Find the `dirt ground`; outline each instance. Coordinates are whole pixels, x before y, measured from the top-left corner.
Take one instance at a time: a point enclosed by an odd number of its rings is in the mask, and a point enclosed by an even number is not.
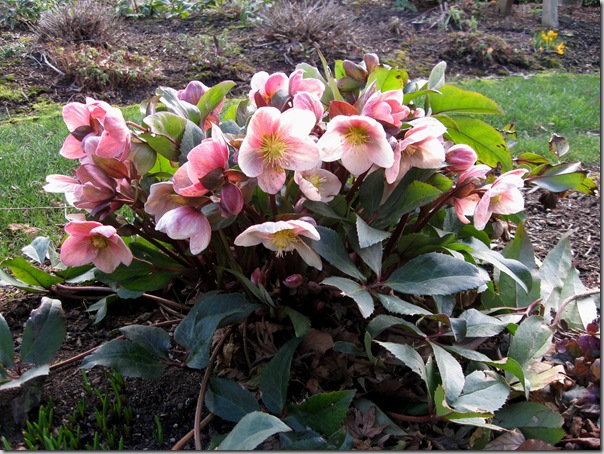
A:
[[[503,19],[496,16],[492,3],[470,14],[478,18],[478,31],[504,40],[505,45],[495,40],[491,59],[469,52],[464,54],[453,44],[468,33],[454,30],[438,30],[439,9],[423,8],[417,13],[402,12],[375,1],[348,5],[346,10],[357,18],[358,29],[337,48],[324,41],[321,49],[329,62],[337,58],[360,59],[365,52],[376,52],[382,60],[406,68],[412,77],[426,77],[432,66],[442,59],[448,62],[448,74],[456,77],[499,76],[553,69],[578,72],[598,72],[600,68],[600,9],[560,7],[560,33],[567,45],[564,56],[539,54],[532,47],[533,38],[540,29],[540,4],[515,5],[512,16]],[[148,85],[125,90],[117,88],[100,93],[75,86],[74,80],[56,73],[43,59],[44,46],[32,46],[31,53],[1,70],[21,89],[22,100],[0,100],[0,120],[19,113],[35,114],[31,106],[46,99],[63,103],[93,96],[121,105],[141,101],[149,97],[154,87],[162,84],[181,89],[189,79],[196,78],[209,85],[225,79],[235,80],[241,93],[246,92],[251,75],[258,70],[290,72],[298,61],[319,64],[311,43],[276,37],[268,38],[251,28],[236,28],[237,17],[211,14],[186,20],[129,20],[125,40],[130,48],[157,59],[158,72]],[[202,376],[198,371],[170,368],[158,381],[126,378],[124,396],[134,415],[130,437],[125,441],[127,450],[151,450],[170,449],[191,430]],[[577,229],[571,238],[575,264],[586,288],[600,287],[600,197],[574,193],[559,201],[557,209],[547,211],[538,200],[540,192],[526,192],[527,229],[538,257],[542,259],[567,229]],[[126,300],[111,308],[109,316],[99,325],[93,325],[93,316],[85,311],[81,300],[61,298],[68,322],[68,334],[55,363],[60,363],[116,337],[116,330],[123,325],[160,323],[174,318],[151,302]],[[564,449],[599,449],[599,405],[569,410],[551,392],[538,395],[542,402],[565,411],[565,439],[556,446]],[[59,422],[72,412],[82,392],[82,378],[76,362],[54,367],[44,385],[45,399],[52,394],[55,404],[55,418]],[[410,423],[403,428],[410,434],[407,440],[411,449],[466,449],[468,437],[457,429]],[[40,298],[8,287],[0,290],[0,310],[19,341],[22,327],[32,309],[39,304]],[[203,54],[197,60],[186,52],[187,42],[183,35],[218,34],[225,29],[229,30],[229,48]],[[2,391],[0,395],[0,432],[16,447],[22,446],[20,431],[12,416],[11,401],[18,395],[18,391]],[[212,436],[226,432],[229,425],[216,418],[203,431],[205,447]],[[29,35],[29,31],[2,32],[0,43],[15,42]],[[91,384],[101,386],[106,383],[106,372],[96,367],[89,372]],[[296,371],[313,370],[318,364],[298,363]],[[159,417],[163,430],[163,443],[158,433],[155,416]],[[419,31],[410,24],[418,19],[424,19]],[[599,179],[599,168],[591,168],[591,173]],[[183,448],[192,450],[194,442],[188,441]],[[215,56],[221,52],[229,57],[226,61]],[[93,418],[86,425],[92,432]]]

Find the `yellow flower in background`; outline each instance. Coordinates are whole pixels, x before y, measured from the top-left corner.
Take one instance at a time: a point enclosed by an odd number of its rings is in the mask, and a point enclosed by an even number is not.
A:
[[[556,51],[557,53],[561,55],[565,54],[564,53],[565,46],[564,43],[561,43],[557,46]]]

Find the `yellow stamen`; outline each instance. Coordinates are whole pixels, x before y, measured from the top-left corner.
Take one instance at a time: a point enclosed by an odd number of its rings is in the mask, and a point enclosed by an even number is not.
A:
[[[346,131],[345,136],[346,140],[351,144],[356,146],[361,145],[367,143],[369,137],[366,130],[364,128],[352,126]]]
[[[283,252],[291,250],[295,244],[296,244],[300,241],[293,229],[285,229],[272,234],[271,239],[273,246],[277,249],[276,253],[279,257],[283,255]]]
[[[101,235],[95,235],[90,238],[90,240],[93,246],[97,249],[102,249],[108,246],[109,245],[109,241],[105,236]]]
[[[280,162],[288,148],[286,143],[279,137],[274,135],[270,135],[268,136],[264,136],[262,144],[261,149],[263,153],[263,157],[270,165]]]

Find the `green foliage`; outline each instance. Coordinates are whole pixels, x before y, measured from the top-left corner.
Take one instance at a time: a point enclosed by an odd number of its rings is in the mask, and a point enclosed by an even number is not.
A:
[[[127,17],[160,17],[171,18],[178,17],[182,19],[188,18],[190,14],[208,8],[215,7],[219,4],[214,0],[145,0],[134,2],[127,0],[119,0],[115,7],[117,14]]]
[[[66,0],[0,0],[0,28],[8,27],[13,30],[18,27],[29,26],[35,23],[39,19],[42,12],[56,5],[63,3]]]

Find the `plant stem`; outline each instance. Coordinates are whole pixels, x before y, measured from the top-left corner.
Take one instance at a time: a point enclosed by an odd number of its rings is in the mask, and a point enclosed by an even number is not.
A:
[[[561,317],[562,312],[563,312],[567,305],[574,301],[596,294],[600,293],[602,291],[599,289],[589,289],[584,292],[571,296],[564,300],[558,309],[555,317],[550,326],[554,327],[557,325]]]

